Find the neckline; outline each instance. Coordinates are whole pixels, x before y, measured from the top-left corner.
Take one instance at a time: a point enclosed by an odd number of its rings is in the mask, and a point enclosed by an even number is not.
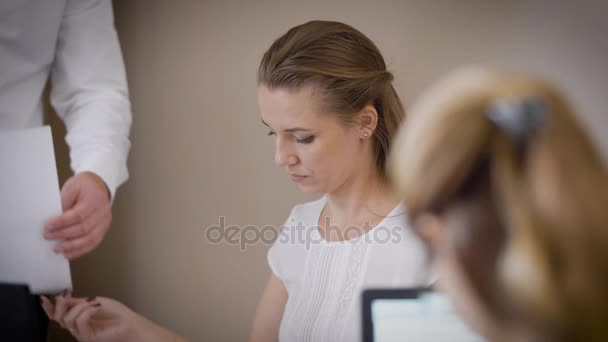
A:
[[[374,239],[374,235],[372,233],[376,228],[382,226],[389,219],[393,217],[398,216],[397,213],[398,210],[404,207],[403,202],[399,201],[395,207],[373,227],[366,232],[361,234],[356,237],[351,239],[332,241],[326,240],[321,233],[319,229],[320,227],[319,222],[321,214],[327,202],[326,196],[323,196],[319,201],[318,210],[314,226],[315,227],[314,231],[318,236],[319,240],[326,245],[341,245],[357,243],[358,242],[365,237],[371,236],[371,241],[375,240]],[[404,210],[403,212],[398,214],[401,215],[405,214]]]

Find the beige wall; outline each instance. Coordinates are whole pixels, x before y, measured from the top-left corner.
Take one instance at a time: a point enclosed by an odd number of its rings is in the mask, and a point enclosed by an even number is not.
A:
[[[255,303],[269,273],[265,257],[268,245],[260,243],[240,252],[238,246],[210,244],[205,237],[205,228],[218,222],[219,216],[226,216],[228,225],[280,225],[294,203],[306,200],[273,164],[273,144],[260,122],[256,104],[255,70],[263,52],[278,35],[295,25],[311,19],[342,20],[360,29],[376,42],[396,76],[397,89],[407,104],[428,84],[449,69],[463,64],[480,63],[535,71],[559,82],[583,111],[585,122],[608,156],[607,83],[608,43],[605,38],[608,25],[603,23],[607,5],[574,5],[552,8],[547,5],[557,2],[505,1],[498,4],[480,0],[459,2],[432,1],[197,1],[126,0],[115,2],[117,23],[126,61],[134,112],[129,183],[121,189],[114,204],[114,225],[102,248],[73,264],[75,284],[80,294],[107,295],[123,301],[136,310],[196,341],[244,341]]]

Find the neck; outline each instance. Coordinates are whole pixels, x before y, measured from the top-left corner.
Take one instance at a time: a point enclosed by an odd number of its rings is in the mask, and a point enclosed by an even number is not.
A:
[[[343,222],[347,222],[362,216],[367,217],[371,215],[387,215],[396,203],[396,199],[392,195],[389,186],[374,167],[370,167],[367,171],[359,173],[354,177],[335,190],[326,195],[327,201],[327,208],[333,219]]]

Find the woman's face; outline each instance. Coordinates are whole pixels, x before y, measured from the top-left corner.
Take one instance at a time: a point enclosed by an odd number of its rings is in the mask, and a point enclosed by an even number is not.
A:
[[[361,131],[357,125],[347,125],[339,120],[337,115],[320,112],[318,104],[321,102],[312,87],[305,87],[296,91],[292,91],[280,88],[272,90],[262,84],[258,89],[258,101],[263,123],[270,129],[269,134],[275,137],[275,163],[286,171],[292,180],[303,192],[316,194],[329,193],[337,190],[353,179],[356,174],[370,159],[362,156],[365,141],[361,139]]]

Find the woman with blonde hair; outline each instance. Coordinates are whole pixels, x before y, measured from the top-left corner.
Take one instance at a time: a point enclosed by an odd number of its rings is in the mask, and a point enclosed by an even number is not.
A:
[[[472,327],[493,341],[608,341],[608,196],[608,179],[606,169],[564,97],[550,84],[533,77],[471,68],[453,73],[439,82],[421,97],[409,113],[408,122],[399,132],[390,160],[390,173],[419,233],[428,243],[432,252],[432,263],[439,275],[439,287],[446,291],[457,310]]]
[[[363,289],[373,287],[411,287],[427,285],[427,256],[423,245],[408,224],[405,210],[386,180],[385,163],[395,134],[404,117],[404,110],[392,84],[392,75],[387,69],[384,59],[375,44],[361,32],[346,24],[329,21],[312,21],[290,29],[273,43],[263,57],[258,72],[258,97],[261,116],[275,140],[275,162],[289,174],[302,192],[320,195],[318,200],[298,205],[293,208],[278,239],[268,253],[268,261],[272,272],[259,302],[252,325],[250,341],[331,341],[361,341],[360,298]]]

